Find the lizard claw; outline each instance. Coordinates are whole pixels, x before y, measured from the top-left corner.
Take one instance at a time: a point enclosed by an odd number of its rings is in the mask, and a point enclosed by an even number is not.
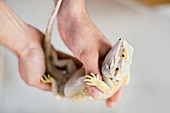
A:
[[[90,73],[91,76],[95,78],[96,78],[95,74],[94,73]]]
[[[84,80],[87,86],[88,85],[95,86],[104,93],[108,94],[110,91],[110,87],[101,80],[100,79],[99,74],[94,75],[96,74],[92,73],[90,73],[90,75],[85,75],[86,78]]]
[[[94,73],[90,73],[90,75],[85,75],[86,78],[83,80],[85,81],[87,85],[96,86],[98,82],[99,80],[100,82],[99,78],[99,74],[95,75]]]
[[[52,83],[53,79],[48,73],[48,75],[44,74],[41,78],[41,81],[44,83]]]

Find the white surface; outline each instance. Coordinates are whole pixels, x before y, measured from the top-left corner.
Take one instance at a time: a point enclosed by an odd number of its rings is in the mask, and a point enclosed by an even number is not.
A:
[[[155,8],[158,14],[161,14],[159,15],[170,19],[170,2],[169,4],[163,5],[158,6]]]
[[[146,8],[144,12],[142,6],[140,5],[139,9],[135,9],[131,6],[117,2],[113,0],[87,0],[87,6],[89,14],[92,20],[99,29],[109,38],[112,43],[115,43],[119,37],[123,37],[135,47],[135,53],[133,63],[131,71],[131,81],[130,85],[126,86],[123,95],[121,102],[117,104],[115,108],[111,109],[106,108],[104,101],[98,101],[86,103],[74,103],[66,99],[61,101],[57,101],[50,93],[41,91],[37,89],[27,86],[21,79],[18,72],[17,62],[17,58],[13,53],[6,49],[5,50],[5,66],[4,73],[3,104],[3,113],[69,113],[67,112],[76,113],[166,113],[169,111],[170,93],[170,75],[169,77],[170,69],[169,51],[170,45],[170,20],[167,18],[158,14],[154,12],[154,9]],[[18,15],[28,23],[35,26],[43,31],[45,31],[48,19],[51,13],[53,6],[52,0],[8,0],[9,5],[11,6]],[[53,38],[53,42],[56,48],[66,52],[71,53],[64,45],[60,38]],[[55,32],[53,35],[59,37],[57,32]],[[135,8],[137,8],[135,3]],[[56,29],[53,31],[57,31]]]

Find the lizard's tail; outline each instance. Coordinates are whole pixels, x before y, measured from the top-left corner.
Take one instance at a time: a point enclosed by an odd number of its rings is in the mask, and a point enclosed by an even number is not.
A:
[[[52,51],[51,42],[51,38],[53,27],[54,22],[56,17],[61,4],[62,0],[57,0],[56,5],[54,9],[48,22],[47,29],[46,27],[46,32],[44,42],[44,47],[46,59],[46,62],[49,62],[47,61],[51,55]]]

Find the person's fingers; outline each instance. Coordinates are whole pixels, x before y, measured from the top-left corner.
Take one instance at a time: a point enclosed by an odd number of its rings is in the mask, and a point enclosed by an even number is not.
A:
[[[45,84],[41,82],[39,82],[35,87],[42,90],[47,91],[53,91],[51,89],[51,85],[49,84]]]
[[[39,80],[39,81],[32,80],[30,81],[25,81],[27,85],[37,88],[44,91],[52,91],[51,86],[51,84],[47,84],[43,83]]]
[[[111,101],[112,102],[107,102],[106,100],[106,103],[107,107],[111,108],[115,106],[116,103]]]
[[[91,96],[95,99],[101,99],[103,97],[103,93],[96,87],[94,86],[90,86],[88,85],[89,92]]]
[[[116,102],[119,102],[122,96],[123,88],[123,86],[121,86],[119,90],[111,97],[106,100],[106,103],[109,108],[110,106],[110,108],[114,106]]]
[[[86,53],[82,60],[85,67],[86,74],[94,73],[95,74],[99,74],[100,75],[100,79],[102,79],[101,76],[98,64],[98,55],[96,54],[92,54],[94,55],[90,54],[92,55],[86,56]],[[103,94],[97,87],[88,85],[89,92],[92,97],[96,99],[98,99],[102,98]],[[88,57],[90,56],[91,58]]]

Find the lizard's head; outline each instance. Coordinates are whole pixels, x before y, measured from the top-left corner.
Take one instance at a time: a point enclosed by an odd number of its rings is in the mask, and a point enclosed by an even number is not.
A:
[[[134,51],[133,47],[124,40],[123,39],[119,39],[117,43],[114,46],[109,52],[106,56],[103,62],[102,67],[102,73],[104,78],[109,78],[114,81],[120,80],[122,77],[128,73],[130,66],[132,62],[132,58],[133,52]]]

